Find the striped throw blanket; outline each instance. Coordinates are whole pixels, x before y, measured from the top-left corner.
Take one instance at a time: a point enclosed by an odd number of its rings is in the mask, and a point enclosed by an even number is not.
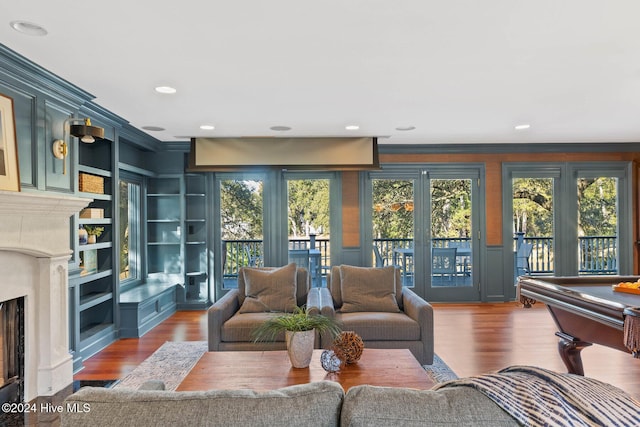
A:
[[[562,374],[540,368],[528,366],[512,366],[495,373],[455,380],[437,385],[434,389],[450,387],[472,387],[483,393],[523,425],[528,426],[640,426],[640,402],[616,387],[597,380],[571,374]]]

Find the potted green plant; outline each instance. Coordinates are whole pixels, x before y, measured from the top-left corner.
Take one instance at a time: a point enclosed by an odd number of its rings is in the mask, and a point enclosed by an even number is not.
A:
[[[305,368],[309,366],[313,351],[315,336],[315,331],[322,333],[328,333],[334,338],[341,333],[341,327],[334,318],[329,317],[319,314],[311,314],[306,306],[298,307],[291,313],[285,313],[275,316],[258,326],[253,332],[254,342],[265,341],[273,341],[280,334],[284,331],[289,357],[294,368]]]
[[[104,231],[104,227],[85,225],[84,228],[86,231],[88,235],[88,237],[87,241],[89,244],[96,243],[97,239]]]

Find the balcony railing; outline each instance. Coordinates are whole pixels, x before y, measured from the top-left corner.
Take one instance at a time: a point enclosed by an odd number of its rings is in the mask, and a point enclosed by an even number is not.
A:
[[[578,242],[579,263],[578,270],[580,274],[618,274],[617,259],[617,236],[590,236],[588,237],[579,237]],[[522,241],[532,244],[532,250],[529,260],[530,274],[547,275],[554,273],[554,263],[555,259],[553,247],[553,238],[549,237],[523,237]],[[412,247],[414,239],[382,239],[374,239],[373,243],[378,249],[386,265],[392,265],[394,249]],[[433,247],[450,247],[470,244],[470,238],[434,238]],[[408,262],[407,269],[409,274],[413,274],[413,262]],[[514,236],[514,254],[517,250],[518,238]]]
[[[618,274],[617,251],[617,236],[591,236],[589,237],[580,237],[578,241],[579,267],[579,274]],[[262,265],[263,244],[262,240],[229,240],[223,241],[223,279],[227,282],[235,281],[240,267],[255,265]],[[553,274],[555,257],[553,247],[553,237],[534,237],[521,237],[522,241],[532,244],[532,250],[529,260],[530,275],[546,275]],[[377,247],[384,261],[384,265],[393,265],[394,255],[394,250],[398,248],[412,248],[414,239],[390,239],[381,238],[373,240],[373,245]],[[331,264],[330,247],[330,239],[315,239],[315,248],[320,250],[321,266],[321,275],[325,277]],[[470,245],[470,238],[435,238],[433,242],[434,247],[446,247]],[[310,248],[311,244],[310,239],[289,239],[289,248],[302,249]],[[407,258],[406,273],[410,276],[414,273],[413,257]],[[514,253],[516,252],[519,238],[514,237]],[[372,251],[372,265],[376,265],[374,256]]]
[[[587,236],[589,237],[578,237],[578,270],[579,274],[618,274],[617,251],[617,236]],[[553,238],[549,237],[524,237],[522,241],[532,244],[533,248],[529,261],[531,274],[548,275],[554,272],[554,261]],[[514,241],[514,252],[517,247],[517,237]]]
[[[586,274],[618,274],[617,251],[617,236],[595,236],[593,237],[581,237],[579,240],[579,273]]]
[[[239,269],[244,266],[263,266],[263,241],[256,239],[248,239],[244,240],[223,240],[223,280],[236,280]],[[320,250],[321,267],[330,266],[330,239],[315,239],[315,249]],[[311,249],[311,239],[289,239],[289,247],[292,249]],[[322,276],[326,275],[326,269],[321,268]]]

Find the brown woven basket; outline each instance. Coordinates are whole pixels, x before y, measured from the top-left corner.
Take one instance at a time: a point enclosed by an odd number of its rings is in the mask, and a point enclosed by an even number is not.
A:
[[[83,192],[87,192],[100,194],[104,194],[104,178],[99,176],[92,175],[84,173],[79,173],[79,191]]]

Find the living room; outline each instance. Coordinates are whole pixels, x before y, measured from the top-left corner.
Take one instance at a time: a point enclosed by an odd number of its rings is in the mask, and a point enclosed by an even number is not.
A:
[[[25,297],[25,328],[39,326],[25,338],[29,355],[24,368],[35,377],[27,380],[25,399],[53,395],[69,385],[74,375],[80,379],[104,351],[129,339],[143,341],[183,310],[201,314],[235,287],[239,268],[256,255],[264,266],[287,265],[293,240],[317,251],[317,284],[323,286],[332,265],[376,266],[375,248],[381,251],[382,264],[400,266],[406,285],[436,307],[435,350],[459,376],[497,369],[493,364],[476,364],[483,351],[466,360],[453,349],[454,332],[447,327],[459,303],[470,304],[457,315],[470,321],[463,334],[473,331],[474,318],[518,319],[530,310],[545,317],[542,334],[555,346],[553,318],[536,306],[499,315],[503,306],[517,304],[518,250],[523,242],[534,245],[525,271],[541,277],[599,274],[631,276],[638,273],[637,248],[638,199],[637,170],[639,147],[636,128],[617,121],[602,131],[591,112],[584,120],[591,125],[580,130],[568,117],[576,111],[558,101],[560,90],[553,101],[567,122],[551,134],[538,133],[538,128],[513,129],[530,119],[508,117],[499,132],[490,131],[480,124],[486,116],[480,100],[490,98],[484,92],[469,96],[476,100],[468,104],[439,99],[439,110],[451,112],[458,108],[475,112],[472,126],[447,135],[436,119],[417,124],[421,116],[442,117],[434,111],[419,108],[409,117],[390,113],[405,108],[390,102],[382,114],[372,115],[374,122],[391,115],[384,128],[360,122],[360,129],[345,129],[352,119],[327,124],[331,108],[323,110],[327,117],[305,130],[302,121],[289,122],[286,114],[293,111],[284,100],[254,108],[266,117],[243,128],[238,118],[210,129],[172,128],[179,115],[184,127],[223,117],[220,106],[202,115],[180,104],[182,94],[146,94],[136,102],[122,94],[117,104],[99,84],[109,80],[112,64],[102,70],[68,71],[39,49],[64,57],[72,47],[67,43],[48,45],[59,29],[44,17],[15,4],[0,6],[9,21],[37,22],[50,30],[43,38],[21,34],[6,24],[2,31],[0,93],[11,107],[2,110],[3,133],[13,121],[15,137],[2,140],[15,150],[3,155],[15,191],[2,191],[2,275],[12,280],[0,300]],[[199,171],[192,156],[195,140],[240,138],[262,140],[325,138],[366,139],[370,145],[372,164],[364,167],[293,165],[269,168],[259,156],[252,157],[252,165],[235,169],[217,165],[216,172]],[[286,222],[292,202],[286,195],[296,181],[322,182],[327,188],[328,218],[322,228],[302,230],[293,238]],[[262,234],[230,238],[222,230],[226,184],[252,182],[245,190],[260,188],[259,206],[237,210],[253,222],[258,211]],[[557,222],[545,235],[517,232],[535,227],[531,217],[526,228],[517,210],[525,190],[515,184],[526,179],[551,184],[544,194],[553,195],[552,220]],[[460,186],[469,205],[462,232],[445,235],[436,220],[447,206],[438,204],[434,188],[448,181]],[[613,191],[612,203],[599,211],[615,211],[610,233],[586,230],[580,221],[588,217],[578,202],[582,182],[604,182],[589,202]],[[249,95],[238,88],[241,84],[229,77],[228,94],[223,86],[215,89],[230,100],[226,107],[240,115],[260,98],[281,99],[257,85]],[[453,279],[433,275],[432,248],[453,246],[460,242]],[[603,353],[595,346],[584,351],[586,371],[605,360],[621,360],[634,373],[634,360],[623,352]],[[408,219],[408,234],[382,234],[374,227],[392,214]],[[637,397],[640,393],[633,381],[618,372],[602,377]],[[621,95],[614,111],[608,98],[603,109],[623,121],[633,109]],[[609,42],[627,31],[627,15],[616,9],[606,14],[606,23],[623,21]],[[172,110],[173,118],[135,113],[126,105],[139,103],[138,109]],[[409,184],[410,190],[387,199],[384,183]],[[77,230],[101,229],[96,243],[82,244]],[[134,61],[122,43],[115,69]],[[92,144],[81,141],[80,128],[101,133]],[[510,364],[532,363],[515,349],[508,352]],[[551,369],[565,369],[554,348],[549,354]],[[504,323],[500,333],[525,334],[510,323]],[[92,64],[106,61],[93,49],[88,53]],[[370,94],[356,91],[356,97],[376,105]],[[100,46],[92,33],[82,45]],[[207,334],[198,329],[192,340],[207,340]],[[526,337],[536,341],[539,331],[533,327]],[[123,216],[125,186],[130,210]],[[204,321],[196,315],[184,325],[200,324]],[[631,93],[630,86],[620,85],[617,93]],[[591,36],[585,46],[597,45],[598,36]],[[385,42],[378,33],[370,47]],[[547,106],[547,124],[556,113]],[[327,100],[315,92],[318,102],[327,106]],[[266,114],[283,103],[281,113]],[[38,283],[25,289],[17,283]],[[392,84],[401,73],[383,84]],[[599,87],[610,87],[604,78]],[[174,71],[167,64],[166,77]],[[44,306],[30,306],[36,300]]]

